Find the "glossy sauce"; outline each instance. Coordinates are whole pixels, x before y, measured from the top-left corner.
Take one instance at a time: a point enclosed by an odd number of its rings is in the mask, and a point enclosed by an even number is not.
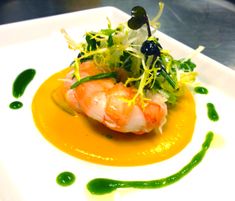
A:
[[[19,101],[13,101],[13,102],[9,104],[9,107],[12,109],[20,109],[23,105],[23,103]]]
[[[27,86],[31,81],[34,77],[36,72],[34,69],[28,69],[26,70],[25,70],[18,75],[15,80],[13,84],[12,92],[14,97],[17,98],[21,97],[23,94],[25,90],[25,89]]]
[[[27,69],[20,73],[16,78],[13,83],[12,91],[12,95],[16,98],[18,98],[22,96],[26,88],[31,81],[34,77],[36,73],[37,72],[33,69]],[[9,106],[12,109],[21,109],[19,108],[23,107],[23,103],[19,101],[14,101],[10,103]]]
[[[101,178],[94,179],[90,181],[87,185],[88,190],[93,194],[100,194],[98,195],[109,193],[119,188],[131,188],[129,187],[135,188],[146,189],[159,188],[167,186],[172,184],[178,181],[186,175],[195,167],[201,162],[206,153],[206,152],[210,146],[214,136],[213,132],[208,132],[205,139],[204,143],[202,145],[201,149],[191,160],[188,164],[184,166],[181,170],[174,174],[167,177],[155,180],[145,181],[124,181],[116,180]]]
[[[203,94],[208,94],[208,89],[204,87],[200,86],[196,87],[195,86],[194,90],[196,93]]]
[[[207,103],[207,110],[208,118],[213,121],[218,121],[219,120],[219,116],[215,108],[214,104],[210,103]]]
[[[88,118],[81,114],[74,116],[64,111],[54,103],[51,97],[54,90],[61,86],[63,82],[58,79],[64,78],[68,71],[67,69],[54,75],[44,82],[38,90],[34,98],[32,105],[32,110],[35,123],[45,138],[55,146],[67,153],[81,159],[100,164],[120,166],[134,166],[155,163],[169,158],[173,156],[183,149],[191,140],[194,128],[196,118],[195,109],[195,103],[192,95],[188,90],[174,108],[170,109],[167,118],[168,120],[166,125],[164,126],[162,135],[155,131],[141,136],[132,134],[123,134],[112,131],[99,123]]]
[[[64,186],[68,186],[72,185],[75,181],[75,175],[73,173],[66,171],[67,172],[63,172],[58,175],[56,179],[56,181],[59,185]]]

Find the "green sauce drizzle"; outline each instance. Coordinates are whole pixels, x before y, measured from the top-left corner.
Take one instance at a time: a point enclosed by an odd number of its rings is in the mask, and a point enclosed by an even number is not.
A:
[[[207,113],[210,120],[214,121],[218,121],[219,120],[219,116],[216,110],[214,105],[211,103],[207,103],[207,108],[208,112]]]
[[[199,86],[197,87],[195,87],[194,90],[196,93],[203,94],[208,94],[208,89],[204,88],[206,87]]]
[[[13,84],[13,88],[12,91],[14,97],[17,98],[21,97],[23,94],[25,90],[25,89],[30,82],[34,77],[36,72],[34,69],[28,69],[24,71],[19,74],[16,78]]]
[[[72,185],[75,181],[75,175],[73,173],[69,172],[65,171],[67,172],[63,172],[61,173],[57,176],[56,181],[59,185],[64,186],[68,186]]]
[[[9,107],[12,109],[18,109],[22,107],[23,105],[24,104],[19,101],[15,101],[11,103],[10,103]]]
[[[90,181],[87,185],[88,190],[93,194],[100,195],[108,193],[110,193],[115,190],[119,188],[127,188],[131,187],[133,188],[148,189],[165,187],[178,181],[191,171],[191,170],[201,162],[207,151],[213,139],[214,134],[211,131],[207,133],[204,143],[202,145],[201,149],[191,160],[188,164],[184,166],[181,170],[174,174],[167,177],[155,180],[145,181],[125,181],[115,180],[103,178],[97,178]]]

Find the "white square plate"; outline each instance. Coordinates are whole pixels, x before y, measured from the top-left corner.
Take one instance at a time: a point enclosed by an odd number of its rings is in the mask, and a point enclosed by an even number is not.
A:
[[[64,27],[75,39],[80,40],[86,31],[96,30],[107,26],[106,16],[111,20],[113,26],[128,20],[129,16],[116,8],[110,7],[104,7],[95,9],[77,12],[0,26],[0,201],[58,201],[67,200],[71,201],[86,200],[102,200],[134,201],[147,199],[152,200],[162,200],[166,201],[177,200],[186,201],[191,200],[235,200],[234,188],[231,184],[235,179],[235,164],[233,160],[235,152],[235,137],[233,129],[235,109],[235,72],[200,53],[192,60],[197,64],[198,78],[202,85],[209,89],[208,96],[195,94],[197,113],[197,119],[195,131],[191,143],[182,151],[173,158],[156,164],[134,167],[112,167],[94,164],[74,158],[60,151],[45,140],[34,125],[31,110],[32,99],[39,86],[51,75],[67,66],[77,54],[69,49],[59,30]],[[216,135],[211,147],[202,162],[180,181],[165,188],[148,190],[121,189],[114,193],[103,196],[93,196],[86,189],[87,182],[96,177],[101,177],[125,180],[150,180],[165,177],[178,171],[187,163],[200,148],[206,134],[210,130],[214,131]],[[36,68],[36,76],[27,88],[25,93],[20,99],[24,105],[21,110],[10,110],[9,105],[14,99],[12,95],[12,85],[17,75],[27,68]],[[194,50],[162,33],[156,32],[164,49],[169,49],[174,57],[179,58],[187,56]],[[72,171],[76,176],[76,181],[74,185],[65,188],[58,185],[55,180],[57,175],[64,171]],[[219,122],[212,122],[207,118],[206,102],[211,102],[215,104],[220,117]]]

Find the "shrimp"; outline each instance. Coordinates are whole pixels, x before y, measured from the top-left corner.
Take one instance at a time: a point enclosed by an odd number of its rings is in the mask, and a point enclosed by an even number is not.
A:
[[[100,122],[112,130],[124,133],[144,134],[156,128],[161,128],[166,121],[167,109],[164,98],[159,94],[149,95],[148,99],[144,101],[144,106],[138,98],[133,104],[128,104],[127,100],[131,100],[135,96],[137,91],[135,88],[125,86],[122,82],[116,83],[115,79],[109,78],[89,81],[81,84],[74,89],[68,88],[65,95],[65,98],[67,102],[72,108],[78,112],[83,113],[87,116]],[[97,74],[103,72],[92,61],[88,61],[81,64],[79,69],[81,78]],[[70,73],[68,76],[72,79],[66,79],[65,85],[70,86],[74,83]]]

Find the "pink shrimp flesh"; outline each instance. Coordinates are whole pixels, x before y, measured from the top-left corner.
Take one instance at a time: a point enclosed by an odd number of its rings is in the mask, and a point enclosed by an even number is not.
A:
[[[137,90],[132,87],[127,87],[122,83],[116,83],[114,79],[108,78],[97,80],[89,81],[81,84],[74,89],[70,89],[70,87],[74,82],[70,73],[66,82],[65,83],[68,87],[65,96],[67,102],[75,111],[84,113],[87,116],[100,122],[109,128],[118,132],[127,133],[129,132],[139,134],[147,133],[156,128],[161,128],[166,121],[167,109],[164,98],[159,94],[151,95],[148,99],[144,101],[144,106],[138,98],[136,100],[133,104],[128,104],[127,100],[131,100],[136,94]],[[97,74],[102,72],[91,60],[83,63],[79,65],[79,70],[81,78]]]

